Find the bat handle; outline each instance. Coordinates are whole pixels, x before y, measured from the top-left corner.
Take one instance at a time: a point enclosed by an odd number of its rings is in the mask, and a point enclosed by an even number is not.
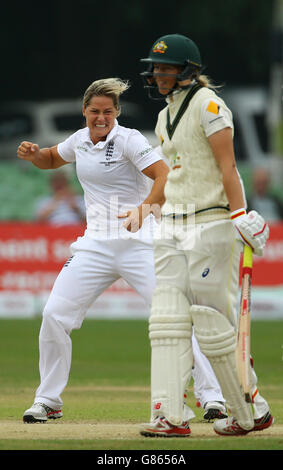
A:
[[[243,268],[248,268],[252,269],[253,261],[253,252],[251,247],[245,244],[244,246],[243,255],[243,262],[242,264]]]
[[[252,274],[253,258],[253,252],[251,247],[245,244],[244,247],[243,253],[242,270],[243,281],[244,283],[244,278],[247,274],[248,278],[248,290],[248,296],[250,292],[250,286]],[[247,403],[252,403],[252,399],[250,394],[249,392],[245,392],[244,396]],[[250,305],[248,305],[248,308],[250,308]],[[241,316],[240,315],[239,322],[241,318]],[[246,364],[245,367],[249,367]],[[242,292],[242,297],[243,295],[243,290]],[[247,320],[250,322],[250,319]],[[248,346],[248,351],[249,351],[249,347]],[[250,339],[247,340],[250,341]],[[247,291],[246,294],[247,296]],[[240,330],[240,325],[239,328]],[[250,354],[249,352],[247,353]]]

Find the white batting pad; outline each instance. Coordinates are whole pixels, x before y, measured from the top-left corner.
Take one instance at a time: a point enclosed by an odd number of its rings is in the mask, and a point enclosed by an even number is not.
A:
[[[254,422],[251,407],[245,401],[244,396],[239,383],[237,374],[235,353],[236,347],[236,332],[225,316],[213,308],[197,305],[191,306],[191,313],[193,321],[195,334],[201,350],[208,358],[219,382],[224,397],[227,401],[232,414],[237,420],[240,426],[246,429],[252,429]]]
[[[191,341],[192,329],[189,304],[183,293],[178,289],[169,285],[167,286],[157,286],[154,292],[151,313],[149,323],[149,335],[151,342],[152,353],[151,368],[152,412],[152,418],[159,416],[165,416],[172,424],[180,425],[184,419],[184,394],[186,385],[190,376],[193,362],[193,357]]]

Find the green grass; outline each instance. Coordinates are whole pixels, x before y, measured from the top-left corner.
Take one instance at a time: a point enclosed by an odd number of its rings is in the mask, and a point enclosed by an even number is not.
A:
[[[75,385],[100,384],[131,385],[140,385],[149,384],[150,355],[146,321],[122,321],[86,320],[80,330],[73,331],[72,335],[73,347],[73,360],[69,384]],[[18,386],[29,386],[37,383],[39,379],[38,368],[38,338],[41,321],[39,318],[34,320],[0,320],[0,385],[14,386],[16,382]]]
[[[87,319],[81,329],[72,333],[73,349],[73,360],[69,383],[63,395],[64,403],[64,418],[59,423],[106,423],[137,424],[148,420],[150,411],[150,349],[147,334],[147,322],[142,320],[97,320]],[[20,424],[24,409],[31,405],[35,390],[39,383],[38,360],[38,337],[41,319],[14,320],[0,319],[0,428],[5,419]],[[241,438],[228,438],[215,435],[203,436],[199,439],[147,439],[142,437],[135,439],[120,439],[116,435],[111,439],[45,439],[20,439],[17,434],[14,439],[0,439],[0,450],[40,449],[45,450],[91,449],[96,450],[106,449],[119,450],[157,449],[164,450],[220,450],[253,449],[270,450],[283,449],[283,435],[266,436],[264,432]],[[283,321],[257,321],[252,323],[252,353],[255,360],[255,367],[259,380],[260,393],[268,400],[277,425],[283,425]],[[188,404],[195,410],[197,423],[202,420],[202,412],[195,407],[195,399],[192,391]],[[49,426],[61,426],[54,423]]]
[[[206,440],[205,445],[203,440],[194,441],[190,438],[184,440],[171,438],[169,439],[150,439],[137,441],[131,440],[125,440],[121,441],[117,440],[55,440],[25,441],[24,446],[22,440],[18,440],[8,441],[4,443],[0,441],[0,450],[93,450],[168,450],[200,451],[205,450],[209,451],[242,450],[264,450],[272,451],[283,450],[283,439],[276,439],[268,440],[243,437],[239,438],[233,438],[217,439]]]

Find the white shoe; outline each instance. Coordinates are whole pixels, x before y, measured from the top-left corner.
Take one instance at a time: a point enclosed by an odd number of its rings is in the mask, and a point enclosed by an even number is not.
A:
[[[33,404],[31,408],[27,409],[24,413],[23,417],[23,421],[26,423],[36,423],[38,422],[43,423],[47,422],[48,419],[54,419],[61,418],[63,415],[62,410],[56,410],[49,407],[43,403],[38,403],[38,402]]]
[[[251,429],[247,430],[242,428],[238,423],[236,419],[232,417],[232,416],[228,418],[215,421],[213,428],[216,433],[222,435],[236,436],[241,435],[245,435],[250,432],[259,431],[263,430],[269,427],[274,423],[274,418],[268,411],[263,417],[254,420],[254,425]]]
[[[211,421],[215,419],[222,419],[228,417],[224,403],[219,401],[211,401],[206,403],[205,402],[204,409],[204,416],[203,414],[204,419],[210,422]]]

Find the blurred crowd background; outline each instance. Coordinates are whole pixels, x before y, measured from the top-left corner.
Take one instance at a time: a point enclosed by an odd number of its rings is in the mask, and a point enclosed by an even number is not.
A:
[[[149,100],[140,75],[144,68],[139,59],[146,57],[153,42],[162,35],[176,33],[187,35],[196,42],[200,50],[205,73],[218,85],[222,85],[219,91],[233,112],[235,128],[235,148],[238,167],[245,184],[249,204],[260,211],[271,222],[283,221],[283,115],[282,111],[283,59],[283,0],[185,0],[170,2],[153,2],[149,0],[132,0],[100,2],[93,0],[68,1],[64,0],[49,0],[49,2],[6,2],[1,5],[0,28],[1,43],[0,130],[0,232],[7,223],[40,222],[39,208],[53,198],[54,184],[50,171],[41,171],[16,157],[17,147],[22,140],[31,140],[42,146],[55,145],[83,125],[81,110],[83,93],[90,83],[98,78],[117,77],[130,80],[131,85],[122,104],[122,113],[119,124],[139,128],[155,146],[154,127],[158,111],[165,105],[161,102]],[[68,180],[64,200],[71,199],[70,205],[82,195],[73,166],[68,165],[65,176]],[[283,256],[281,243],[277,257]],[[84,223],[80,217],[77,223]]]

